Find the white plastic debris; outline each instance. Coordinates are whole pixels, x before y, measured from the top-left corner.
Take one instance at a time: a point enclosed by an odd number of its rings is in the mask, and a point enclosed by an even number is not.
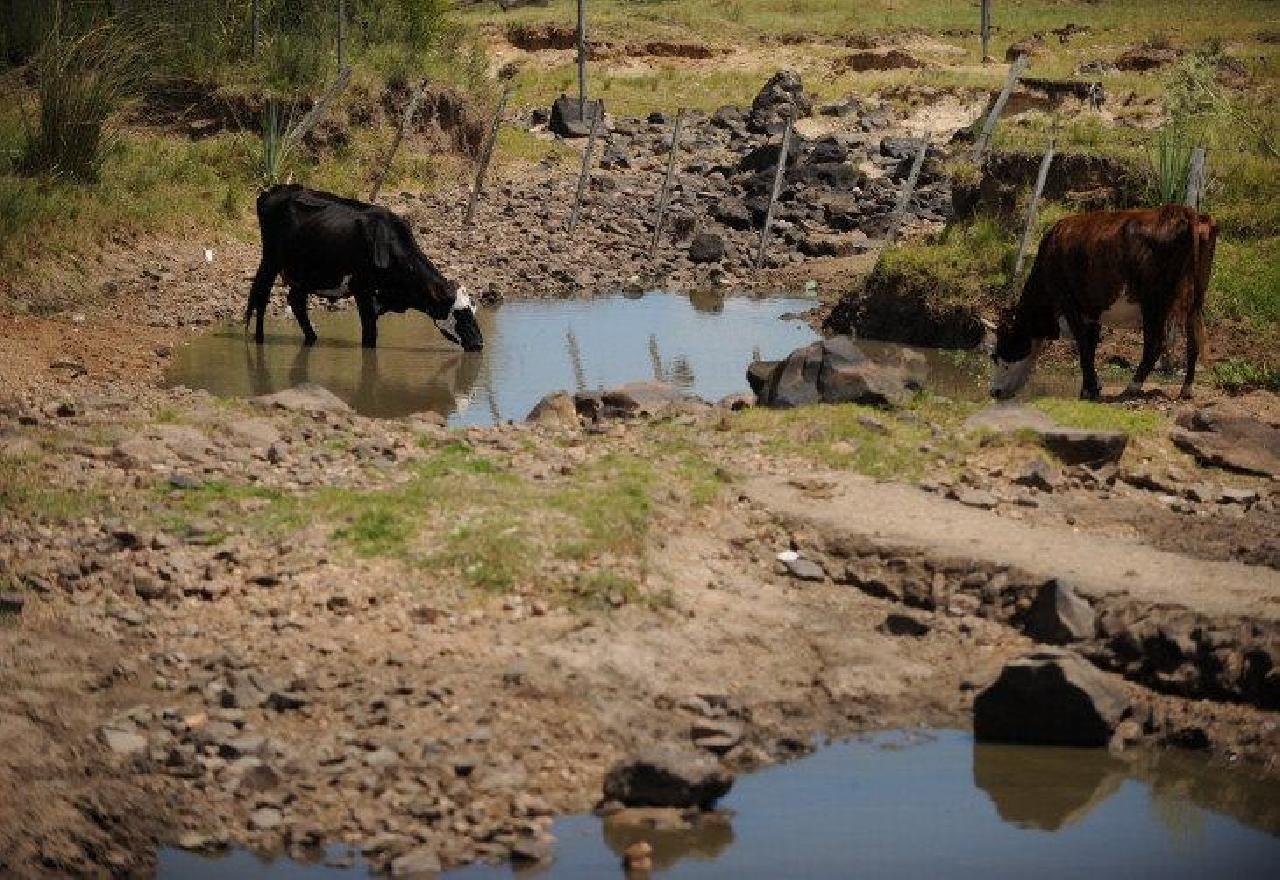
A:
[[[800,559],[800,556],[797,552],[790,550],[779,552],[776,556],[777,560],[784,563],[794,562]]]
[[[204,248],[204,258],[206,263],[212,263],[214,258],[214,253],[213,249],[209,248]]]

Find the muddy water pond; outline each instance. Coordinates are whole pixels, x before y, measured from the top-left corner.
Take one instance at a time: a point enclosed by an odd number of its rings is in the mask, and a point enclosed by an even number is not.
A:
[[[827,746],[808,757],[742,777],[722,803],[730,819],[703,831],[665,832],[613,827],[592,816],[567,817],[555,823],[556,858],[549,867],[517,872],[507,866],[474,866],[446,873],[449,880],[543,877],[558,880],[623,877],[619,854],[640,838],[654,846],[654,876],[669,878],[795,878],[841,880],[851,877],[941,877],[1132,878],[1273,877],[1280,862],[1280,784],[1213,767],[1197,754],[1172,752],[1120,761],[1104,751],[975,745],[970,735],[959,731],[895,732]],[[214,861],[170,850],[161,855],[160,876],[164,880],[195,880],[234,876],[311,880],[370,876],[361,864],[346,869],[281,860],[265,863],[242,851]]]
[[[703,296],[655,292],[637,296],[609,296],[583,300],[517,300],[479,312],[487,347],[481,353],[467,354],[445,341],[425,317],[416,313],[385,316],[379,323],[379,347],[367,352],[359,346],[359,321],[353,309],[312,311],[320,342],[307,348],[292,317],[271,320],[265,345],[254,345],[239,326],[223,326],[177,350],[166,384],[204,389],[220,396],[243,397],[265,394],[306,382],[323,385],[364,415],[392,417],[433,410],[458,425],[482,425],[523,418],[542,396],[554,390],[593,390],[641,380],[667,381],[710,400],[747,389],[744,370],[753,359],[778,359],[817,336],[801,316],[815,305],[810,299]],[[919,350],[929,366],[928,389],[951,398],[979,399],[986,394],[986,361],[980,353]],[[859,342],[870,357],[899,363],[903,347],[888,343]],[[1038,377],[1032,393],[1075,393],[1070,381],[1048,375]]]

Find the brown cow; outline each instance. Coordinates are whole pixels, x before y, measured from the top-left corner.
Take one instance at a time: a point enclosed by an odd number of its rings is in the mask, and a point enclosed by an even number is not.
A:
[[[1090,213],[1067,217],[1055,224],[1041,242],[1034,265],[1016,305],[1003,313],[997,330],[991,396],[1001,399],[1013,396],[1026,382],[1042,349],[1064,329],[1076,340],[1083,374],[1081,399],[1098,399],[1101,389],[1094,363],[1101,323],[1142,327],[1144,341],[1142,358],[1125,394],[1138,394],[1164,348],[1166,329],[1171,320],[1181,319],[1186,333],[1186,363],[1182,397],[1190,397],[1197,359],[1204,349],[1203,307],[1216,245],[1217,227],[1212,219],[1183,206],[1167,205],[1157,209]]]

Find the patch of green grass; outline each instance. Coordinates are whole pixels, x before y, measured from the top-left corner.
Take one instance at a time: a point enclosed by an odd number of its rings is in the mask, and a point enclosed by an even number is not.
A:
[[[91,491],[62,489],[44,472],[39,459],[33,456],[5,456],[0,456],[0,510],[13,517],[49,523],[60,523],[92,514],[102,507],[103,500],[98,493]]]
[[[967,441],[959,438],[956,430],[963,419],[976,406],[922,394],[917,397],[906,412],[897,414],[870,407],[851,404],[809,406],[786,410],[754,408],[735,415],[731,422],[732,429],[763,434],[768,438],[766,448],[775,453],[801,456],[833,468],[849,470],[880,478],[919,478],[928,464],[940,455],[961,450]],[[936,437],[930,426],[937,426],[940,430]]]
[[[1210,364],[1205,376],[1209,382],[1230,392],[1235,393],[1259,389],[1280,393],[1280,369],[1273,366],[1262,365],[1242,358],[1230,358]]]
[[[1245,319],[1256,326],[1280,324],[1280,236],[1258,240],[1241,242],[1220,239],[1215,257],[1214,270],[1206,306],[1210,318],[1224,317]]]
[[[1151,435],[1168,426],[1168,420],[1163,414],[1148,408],[1133,408],[1112,404],[1053,397],[1036,398],[1031,405],[1040,410],[1062,425],[1092,430],[1123,431],[1135,436]]]

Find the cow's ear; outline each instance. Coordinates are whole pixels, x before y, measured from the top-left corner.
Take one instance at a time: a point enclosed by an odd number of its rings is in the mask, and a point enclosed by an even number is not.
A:
[[[364,226],[372,263],[377,269],[384,270],[390,267],[390,255],[393,233],[389,223],[385,218],[377,216],[366,217]]]

